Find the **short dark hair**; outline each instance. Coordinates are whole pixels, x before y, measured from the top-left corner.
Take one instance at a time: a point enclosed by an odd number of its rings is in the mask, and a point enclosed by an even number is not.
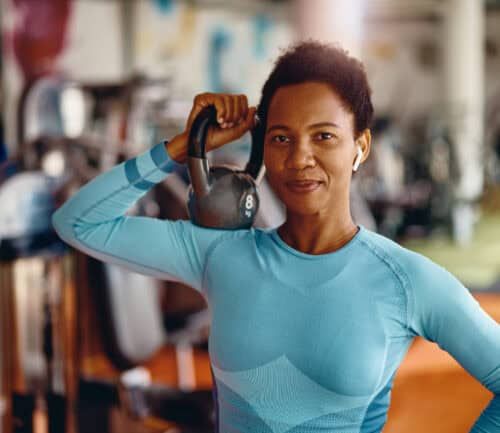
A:
[[[354,115],[354,132],[356,136],[370,126],[373,118],[373,108],[371,100],[371,91],[363,64],[358,60],[350,56],[347,51],[338,46],[309,39],[292,45],[282,54],[278,57],[270,74],[262,89],[261,98],[257,109],[257,113],[261,121],[258,136],[262,140],[265,132],[268,110],[272,97],[279,88],[287,85],[298,84],[306,82],[320,82],[330,85],[333,91],[337,93]]]

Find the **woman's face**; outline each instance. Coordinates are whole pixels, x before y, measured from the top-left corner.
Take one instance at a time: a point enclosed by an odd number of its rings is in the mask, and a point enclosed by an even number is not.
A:
[[[308,82],[281,87],[277,90],[269,105],[265,137],[264,160],[268,182],[290,212],[306,215],[318,214],[328,212],[337,205],[344,205],[348,199],[353,163],[357,154],[357,144],[361,144],[365,159],[369,150],[369,130],[365,131],[356,142],[354,135],[354,116],[339,97],[327,84],[315,82]]]

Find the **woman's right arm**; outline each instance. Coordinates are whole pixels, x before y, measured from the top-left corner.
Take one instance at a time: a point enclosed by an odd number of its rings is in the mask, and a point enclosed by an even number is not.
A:
[[[126,215],[127,210],[156,184],[164,180],[185,157],[185,134],[181,134],[169,143],[159,143],[147,151],[116,166],[86,184],[54,213],[52,219],[54,227],[61,238],[70,245],[100,260],[125,266],[135,271],[162,279],[181,281],[201,291],[205,259],[213,244],[218,240],[236,235],[235,231],[219,230],[203,228],[183,220],[172,221],[146,217]],[[205,94],[197,96],[187,127],[196,115],[205,105],[214,104],[218,112],[227,121],[235,122],[236,126],[214,128],[207,144],[208,149],[215,148],[240,136],[253,125],[253,110],[229,111],[224,103],[224,95]]]
[[[184,220],[172,221],[147,217],[126,215],[127,210],[150,189],[169,175],[178,163],[171,158],[166,148],[166,143],[160,143],[149,150],[114,167],[110,170],[101,174],[85,185],[54,213],[52,219],[54,227],[61,238],[70,245],[100,260],[125,266],[135,271],[162,279],[181,281],[200,290],[205,255],[211,243],[224,234],[219,230],[204,229]]]

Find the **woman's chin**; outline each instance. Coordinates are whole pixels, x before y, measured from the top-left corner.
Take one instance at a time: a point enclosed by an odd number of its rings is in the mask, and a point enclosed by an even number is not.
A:
[[[322,212],[329,201],[331,196],[329,192],[320,187],[312,191],[295,191],[284,186],[278,189],[274,189],[278,198],[288,211],[292,213],[306,216],[310,216]]]
[[[288,212],[291,212],[295,214],[301,214],[299,215],[309,216],[320,213],[325,201],[317,197],[308,196],[304,196],[297,198],[293,198],[287,197],[283,200],[282,200]]]

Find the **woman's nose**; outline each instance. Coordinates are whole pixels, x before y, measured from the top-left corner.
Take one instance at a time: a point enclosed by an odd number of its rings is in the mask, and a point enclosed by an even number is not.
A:
[[[286,168],[300,170],[314,165],[315,162],[313,150],[310,144],[304,140],[293,143],[289,148],[289,153],[286,162]]]

